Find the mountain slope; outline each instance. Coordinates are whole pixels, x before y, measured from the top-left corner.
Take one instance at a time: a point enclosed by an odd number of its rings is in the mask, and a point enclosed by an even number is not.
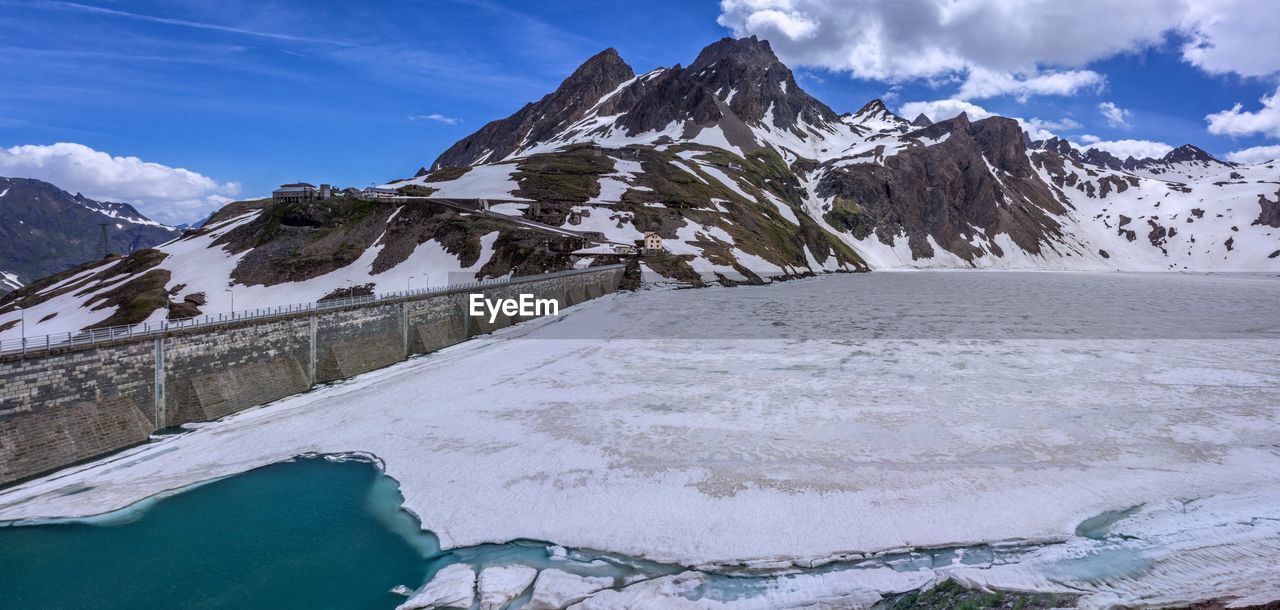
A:
[[[679,271],[727,280],[828,270],[823,256],[814,265],[786,243],[799,242],[827,253],[824,244],[844,245],[833,268],[962,267],[1125,270],[1278,271],[1280,234],[1266,221],[1280,175],[1273,165],[1242,166],[1220,161],[1193,145],[1181,146],[1160,159],[1119,159],[1097,150],[1081,153],[1061,139],[1032,144],[1013,120],[995,117],[972,122],[964,115],[934,124],[922,116],[909,123],[874,100],[855,113],[840,116],[802,90],[765,41],[724,39],[707,47],[689,68],[671,67],[624,79],[629,69],[610,72],[612,78],[583,86],[582,74],[604,72],[585,66],[531,111],[488,125],[480,132],[503,147],[473,144],[464,156],[456,146],[435,161],[432,172],[390,184],[431,186],[437,196],[529,199],[575,205],[579,216],[610,219],[592,224],[616,241],[631,241],[647,230],[657,230],[672,250],[688,259]],[[1117,234],[1118,210],[1148,226],[1149,240]],[[579,173],[575,189],[564,189],[563,167],[590,156],[602,165]],[[743,214],[768,214],[772,208],[783,223],[764,232]],[[716,191],[724,187],[738,196],[692,190],[671,180],[686,175]],[[671,209],[660,223],[638,205]],[[572,112],[558,112],[558,99],[574,99]],[[708,229],[719,229],[732,238],[707,239]],[[607,52],[587,63],[613,62],[617,56]],[[519,130],[501,139],[496,134],[519,123]],[[753,235],[740,239],[733,226]]]
[[[72,195],[49,183],[32,179],[0,177],[0,292],[14,289],[39,278],[69,269],[87,261],[101,257],[101,224],[107,224],[109,249],[116,253],[128,253],[167,241],[179,235],[180,231],[148,219],[128,204],[96,201],[78,194]]]
[[[504,218],[430,202],[367,201],[339,199],[275,205],[269,200],[236,202],[212,216],[201,228],[189,230],[176,240],[128,255],[99,259],[34,282],[0,299],[0,337],[13,338],[19,331],[17,306],[25,310],[27,334],[38,335],[199,316],[239,309],[266,308],[338,297],[418,289],[513,274],[526,275],[572,267],[571,252],[581,244],[578,238],[520,225]]]
[[[121,259],[101,261],[33,284],[0,301],[0,336],[13,336],[19,303],[37,320],[33,334],[227,311],[233,294],[240,309],[311,301],[331,296],[553,270],[616,261],[605,253],[614,245],[635,245],[648,231],[660,235],[667,253],[642,257],[644,270],[691,284],[754,282],[826,272],[905,268],[979,268],[1168,271],[1280,271],[1280,172],[1273,163],[1243,166],[1218,161],[1194,146],[1181,147],[1161,159],[1119,160],[1094,151],[1082,153],[1063,140],[1032,143],[1015,121],[1001,117],[906,121],[875,100],[842,116],[802,90],[765,40],[721,40],[705,48],[688,68],[675,66],[637,75],[610,49],[588,60],[551,94],[463,139],[440,155],[427,171],[385,185],[423,199],[368,202],[342,199],[280,206],[267,201],[234,203],[177,241]],[[608,246],[579,252],[579,233],[602,237]]]

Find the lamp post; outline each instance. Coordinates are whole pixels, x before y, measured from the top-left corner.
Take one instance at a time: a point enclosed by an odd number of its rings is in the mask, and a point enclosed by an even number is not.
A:
[[[21,339],[22,349],[24,355],[26,350],[25,323],[25,309],[19,306],[15,308],[20,312]]]
[[[411,285],[412,279],[413,279],[417,276],[412,275],[407,277],[406,284],[406,292],[411,291]]]
[[[229,287],[224,290],[230,294],[231,311],[234,318],[235,307],[234,298],[234,292],[232,288]]]

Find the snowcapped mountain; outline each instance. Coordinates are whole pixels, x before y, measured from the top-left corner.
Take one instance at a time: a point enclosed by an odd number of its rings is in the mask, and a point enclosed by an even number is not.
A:
[[[41,180],[0,177],[0,293],[17,288],[26,283],[100,257],[101,224],[107,224],[109,250],[118,253],[127,253],[161,243],[177,236],[179,231],[147,218],[128,204],[96,201],[78,193],[73,195]]]
[[[1059,138],[1052,138],[1045,141],[1032,143],[1030,147],[1049,150],[1078,161],[1136,175],[1170,181],[1190,182],[1225,173],[1241,166],[1235,163],[1218,160],[1205,151],[1191,144],[1186,144],[1171,151],[1159,159],[1151,158],[1136,159],[1131,156],[1123,160],[1104,150],[1089,148],[1082,152],[1073,147],[1070,143]]]
[[[1272,220],[1280,174],[1272,163],[1247,167],[1220,161],[1193,145],[1182,146],[1160,159],[1122,160],[1096,149],[1081,153],[1062,140],[1032,143],[1013,120],[998,116],[971,122],[965,114],[936,124],[921,115],[909,123],[875,100],[853,114],[839,115],[803,91],[764,40],[722,40],[706,47],[690,67],[661,68],[638,76],[610,49],[590,59],[550,95],[456,143],[432,164],[432,171],[388,186],[421,185],[439,196],[539,200],[542,213],[557,204],[614,241],[629,242],[655,229],[676,257],[654,269],[668,276],[737,279],[842,269],[956,267],[1123,270],[1263,271],[1280,269],[1280,229]],[[1141,241],[1132,227],[1118,232],[1120,213],[1147,228]]]
[[[12,334],[19,302],[39,333],[228,311],[233,293],[240,309],[312,301],[337,294],[387,292],[469,279],[553,270],[602,262],[597,248],[575,254],[584,237],[633,246],[650,231],[659,234],[668,253],[643,257],[645,270],[692,284],[749,282],[826,272],[902,268],[979,268],[1174,271],[1280,271],[1280,170],[1272,163],[1244,166],[1219,161],[1196,147],[1184,146],[1159,159],[1120,160],[1099,151],[1080,152],[1064,141],[1031,142],[1016,121],[1001,116],[972,121],[964,114],[934,123],[922,116],[907,122],[875,99],[854,113],[838,114],[803,90],[765,41],[749,38],[713,42],[686,68],[678,65],[638,75],[611,48],[591,58],[551,93],[506,118],[491,122],[446,150],[427,169],[384,186],[430,201],[339,199],[299,204],[238,201],[174,242],[124,258],[101,261],[33,283],[0,303],[0,335]]]

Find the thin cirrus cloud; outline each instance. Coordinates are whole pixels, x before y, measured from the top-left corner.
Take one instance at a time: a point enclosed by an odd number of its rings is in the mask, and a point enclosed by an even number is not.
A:
[[[409,120],[415,122],[435,122],[447,125],[457,125],[461,123],[462,119],[454,117],[450,117],[437,113],[425,114],[410,115]]]
[[[238,182],[220,182],[194,171],[146,161],[134,156],[115,156],[78,143],[60,142],[49,145],[21,145],[0,149],[0,175],[33,178],[45,181],[70,192],[80,192],[93,199],[131,203],[145,215],[155,220],[169,224],[195,221],[231,202],[241,189]]]
[[[320,42],[340,46],[355,46],[354,44],[332,39],[296,35],[278,32],[263,31],[208,22],[169,18],[71,2],[43,2],[42,5],[74,11],[119,17],[141,21],[228,33],[278,40],[300,42]]]

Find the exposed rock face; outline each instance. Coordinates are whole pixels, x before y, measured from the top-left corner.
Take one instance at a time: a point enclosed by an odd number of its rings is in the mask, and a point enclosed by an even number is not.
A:
[[[976,228],[986,235],[1007,234],[1025,251],[1040,252],[1042,235],[1058,233],[1060,226],[1048,213],[1062,214],[1064,210],[1044,183],[1035,178],[1017,121],[994,116],[971,124],[965,113],[913,133],[936,139],[946,134],[946,140],[935,146],[907,149],[887,159],[884,165],[857,164],[826,174],[817,187],[818,197],[835,197],[834,209],[827,214],[829,223],[842,225],[861,238],[873,233],[884,243],[892,245],[896,235],[906,234],[913,257],[924,258],[936,255],[930,241],[969,261],[981,252],[971,244]],[[1003,181],[988,172],[984,159],[1009,176]],[[1032,202],[1033,206],[1001,206],[1001,202],[1014,198]]]
[[[615,128],[628,136],[677,126],[676,136],[692,136],[703,126],[726,122],[725,130],[732,143],[747,149],[759,146],[746,128],[733,129],[735,125],[768,123],[779,129],[796,129],[798,124],[827,125],[840,120],[834,111],[799,87],[790,69],[779,61],[768,43],[754,37],[742,39],[725,38],[706,47],[687,69],[677,65],[637,77],[612,48],[590,59],[551,94],[506,119],[492,122],[448,149],[431,166],[436,169],[496,161],[552,140],[556,136],[574,135],[578,132],[600,134]],[[596,116],[617,117],[605,124],[575,124],[587,117],[590,111]]]
[[[1190,144],[1186,144],[1170,151],[1159,159],[1151,158],[1136,159],[1130,156],[1122,160],[1105,150],[1090,148],[1082,153],[1065,140],[1055,137],[1041,142],[1036,142],[1034,148],[1055,152],[1059,155],[1080,161],[1087,164],[1112,170],[1173,180],[1192,179],[1205,174],[1237,167],[1235,163],[1221,161],[1202,149]]]
[[[1073,148],[1070,143],[1065,140],[1055,137],[1038,144],[1039,148],[1057,153],[1062,156],[1077,159],[1081,158],[1080,153]]]
[[[588,60],[563,82],[558,89],[535,103],[527,104],[511,117],[489,123],[473,134],[456,143],[439,156],[432,165],[432,169],[469,165],[487,160],[500,160],[518,149],[522,141],[535,142],[544,140],[557,130],[578,120],[605,94],[635,76],[632,68],[623,61],[615,49],[609,48]]]
[[[1258,218],[1252,223],[1255,225],[1263,225],[1276,228],[1280,228],[1280,190],[1277,190],[1275,194],[1276,200],[1269,200],[1265,195],[1259,194],[1258,201],[1261,209]]]
[[[932,125],[933,123],[927,116],[922,113],[919,113],[916,118],[911,121],[911,125],[918,127],[926,127]]]
[[[1220,161],[1202,149],[1190,144],[1185,144],[1166,154],[1161,160],[1167,163],[1196,162],[1211,162],[1222,163],[1228,165],[1234,165]]]
[[[107,224],[109,251],[118,254],[125,254],[153,246],[178,236],[180,231],[149,220],[128,204],[96,201],[79,194],[72,195],[47,182],[22,178],[0,178],[0,257],[0,271],[15,273],[23,283],[66,270],[102,256],[100,249],[101,224]]]

